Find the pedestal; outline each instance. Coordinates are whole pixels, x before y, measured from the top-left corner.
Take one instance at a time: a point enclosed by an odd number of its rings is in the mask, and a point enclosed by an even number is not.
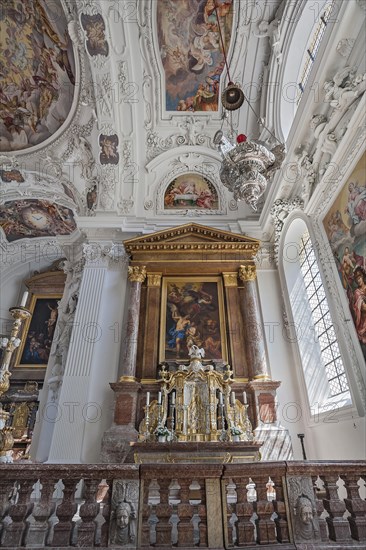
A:
[[[201,464],[247,463],[260,460],[260,451],[261,443],[256,441],[252,442],[245,441],[233,442],[170,442],[162,443],[161,442],[141,442],[131,443],[131,447],[135,462],[139,464],[145,464],[152,463],[158,464],[167,463],[184,464],[188,463]]]
[[[130,443],[138,440],[138,432],[135,427],[138,393],[141,387],[139,383],[135,382],[119,382],[109,384],[115,393],[116,398],[115,405],[114,423],[105,433],[102,440],[101,461],[107,463],[114,463],[133,462],[133,455]]]

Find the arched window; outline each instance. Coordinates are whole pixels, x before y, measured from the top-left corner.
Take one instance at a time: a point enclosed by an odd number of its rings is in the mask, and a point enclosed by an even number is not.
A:
[[[328,410],[330,408],[341,407],[352,404],[348,380],[338,341],[339,328],[334,325],[312,241],[304,219],[295,219],[287,231],[281,259],[292,315],[293,327],[296,332],[299,356],[302,367],[302,378],[305,383],[309,404],[314,413]]]
[[[303,92],[311,70],[311,68],[314,62],[329,19],[331,15],[334,3],[334,0],[327,3],[323,11],[320,16],[319,20],[315,26],[310,40],[305,52],[299,79],[298,84],[301,94],[298,95],[298,101],[299,101]]]

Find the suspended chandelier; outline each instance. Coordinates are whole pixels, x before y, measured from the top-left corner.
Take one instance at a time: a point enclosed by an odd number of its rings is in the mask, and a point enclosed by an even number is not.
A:
[[[239,109],[245,101],[256,116],[258,122],[274,139],[279,144],[272,148],[262,141],[254,139],[250,140],[243,134],[238,134],[235,144],[223,133],[222,128],[215,134],[213,141],[218,148],[222,156],[222,163],[220,171],[220,177],[222,184],[231,191],[237,201],[245,201],[256,212],[259,199],[265,193],[269,178],[280,168],[285,157],[285,147],[263,123],[245,96],[240,86],[231,81],[230,74],[216,3],[215,8],[218,27],[229,82],[221,96],[221,102],[225,110],[230,112]],[[235,133],[231,123],[229,131],[230,138]],[[224,112],[222,120],[228,119],[228,113]]]

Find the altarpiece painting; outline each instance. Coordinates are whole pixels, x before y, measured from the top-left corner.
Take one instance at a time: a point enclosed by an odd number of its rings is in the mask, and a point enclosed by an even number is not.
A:
[[[186,361],[189,357],[188,352],[192,344],[205,349],[205,359],[227,362],[227,350],[225,332],[225,324],[223,302],[222,280],[218,277],[193,277],[178,278],[171,277],[163,279],[161,315],[160,344],[160,361],[177,360],[182,360]]]

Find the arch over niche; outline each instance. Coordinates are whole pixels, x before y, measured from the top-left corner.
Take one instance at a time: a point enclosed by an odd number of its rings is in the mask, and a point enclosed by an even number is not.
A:
[[[76,65],[73,45],[68,32],[67,20],[60,0],[49,2],[42,0],[35,0],[31,2],[20,2],[16,0],[8,0],[2,8],[2,19],[0,23],[0,31],[4,41],[2,71],[3,80],[0,110],[0,135],[0,151],[5,152],[27,150],[46,141],[62,127],[71,114],[75,97]]]

